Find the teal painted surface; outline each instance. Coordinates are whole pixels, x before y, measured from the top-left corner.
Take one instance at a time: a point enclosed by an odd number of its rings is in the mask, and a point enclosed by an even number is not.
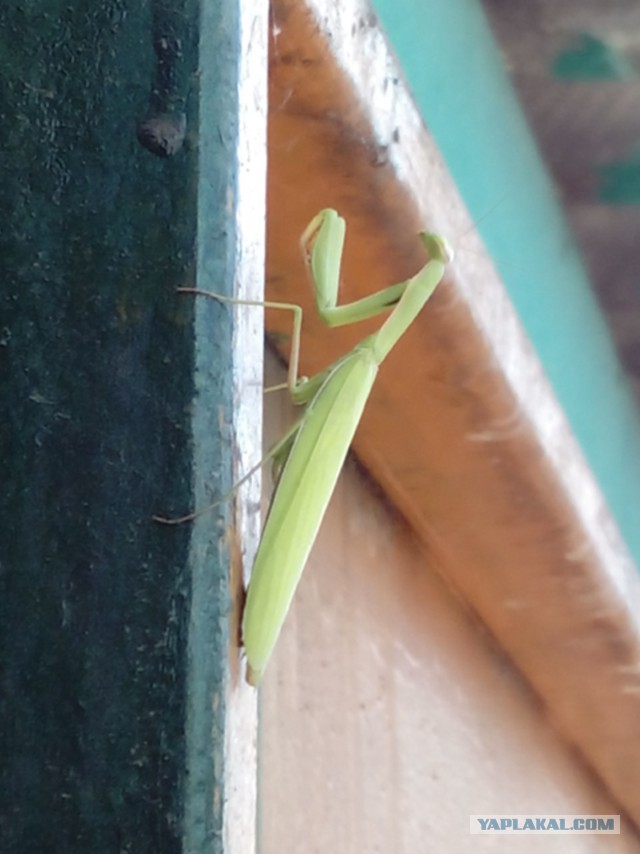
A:
[[[223,826],[227,795],[224,789],[226,707],[222,690],[228,660],[230,599],[229,588],[229,560],[226,543],[229,508],[228,503],[199,518],[193,527],[190,555],[192,594],[189,633],[189,661],[187,691],[187,769],[183,842],[185,854],[220,854],[224,851]],[[198,96],[199,100],[199,157],[197,212],[196,287],[218,293],[233,294],[237,240],[236,225],[237,178],[236,145],[238,124],[239,5],[243,0],[202,0],[200,11]],[[232,451],[234,444],[232,425],[232,312],[211,300],[195,300],[195,405],[192,420],[195,481],[193,507],[205,507],[232,489]]]
[[[176,295],[180,283],[231,289],[236,238],[233,205],[235,182],[237,0],[206,4],[207,33],[200,52],[200,1],[108,0],[5,2],[0,6],[1,119],[0,204],[5,213],[0,238],[0,457],[3,469],[0,497],[0,756],[0,848],[8,854],[29,852],[165,854],[222,851],[224,693],[228,643],[228,564],[222,541],[225,507],[197,527],[163,528],[150,520],[153,513],[182,513],[230,485],[229,439],[217,427],[231,421],[230,314]],[[140,122],[160,119],[146,148],[139,142]]]
[[[398,56],[428,128],[432,132],[508,288],[511,297],[636,562],[640,564],[640,527],[637,523],[637,508],[640,504],[640,422],[606,328],[554,196],[553,191],[501,63],[497,47],[479,5],[465,0],[419,0],[375,0],[375,8]]]

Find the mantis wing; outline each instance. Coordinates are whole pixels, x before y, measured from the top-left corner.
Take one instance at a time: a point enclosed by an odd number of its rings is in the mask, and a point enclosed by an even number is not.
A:
[[[298,583],[327,507],[377,373],[378,367],[370,348],[357,348],[336,364],[305,412],[296,438],[281,474],[266,522],[248,590],[243,622],[243,639],[248,661],[248,681],[255,686],[259,681],[278,637]]]

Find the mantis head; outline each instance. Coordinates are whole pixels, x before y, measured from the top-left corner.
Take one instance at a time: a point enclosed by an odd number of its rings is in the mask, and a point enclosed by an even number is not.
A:
[[[440,261],[444,264],[450,263],[454,257],[454,251],[446,239],[440,235],[432,232],[421,232],[420,237],[429,254],[430,259]]]

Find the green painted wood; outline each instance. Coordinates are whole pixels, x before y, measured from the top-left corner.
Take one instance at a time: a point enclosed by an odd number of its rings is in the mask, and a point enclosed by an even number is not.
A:
[[[78,0],[74,3],[5,1],[0,7],[1,116],[0,203],[2,208],[0,300],[0,450],[3,467],[0,513],[1,746],[0,833],[2,852],[213,852],[222,850],[224,696],[229,604],[227,555],[221,541],[225,508],[198,527],[163,528],[151,520],[152,513],[181,513],[230,485],[229,436],[220,434],[219,423],[230,424],[230,313],[177,296],[175,286],[187,283],[218,290],[231,289],[235,248],[234,191],[236,177],[238,0],[157,2],[146,0]]]
[[[627,205],[640,205],[640,152],[632,151],[625,159],[612,161],[601,165],[596,169],[597,181],[597,197],[599,201],[606,204]]]
[[[598,36],[587,33],[582,33],[579,39],[556,56],[551,66],[551,73],[560,80],[569,81],[600,80],[633,80],[636,75],[635,69],[616,45],[608,43]]]
[[[605,324],[554,195],[553,190],[505,71],[494,39],[480,5],[463,0],[374,0],[374,6],[399,58],[424,119],[438,145],[508,289],[511,298],[633,556],[640,566],[640,527],[637,523],[637,508],[640,504],[640,426],[636,409]]]

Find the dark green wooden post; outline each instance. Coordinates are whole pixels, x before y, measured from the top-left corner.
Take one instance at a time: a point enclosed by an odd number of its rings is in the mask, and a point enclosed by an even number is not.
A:
[[[199,526],[162,527],[151,520],[153,513],[181,513],[230,487],[232,406],[230,311],[175,294],[184,283],[231,293],[236,270],[240,27],[240,0],[78,0],[74,3],[6,1],[0,8],[1,133],[0,332],[1,421],[0,616],[2,671],[0,841],[2,852],[212,852],[223,851],[224,765],[230,598],[224,533],[228,510],[222,507]]]

